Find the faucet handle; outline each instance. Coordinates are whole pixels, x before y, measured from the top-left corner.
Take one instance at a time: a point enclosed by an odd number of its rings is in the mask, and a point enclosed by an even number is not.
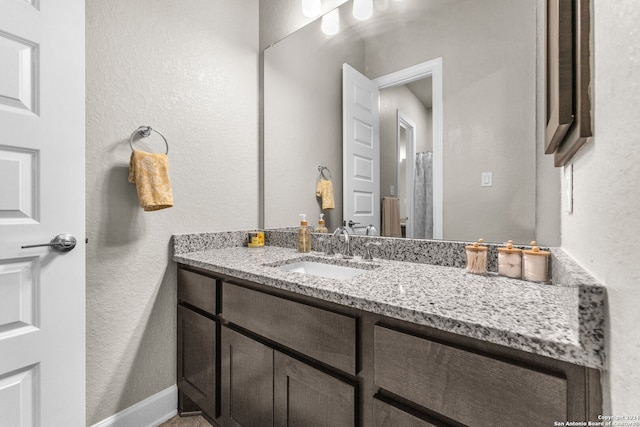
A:
[[[365,252],[363,256],[364,261],[365,260],[373,260],[373,257],[371,251],[372,247],[376,247],[379,252],[381,246],[381,242],[367,242],[365,245]]]
[[[369,235],[376,236],[378,235],[378,232],[376,228],[373,224],[370,224],[366,226],[366,230],[365,235]]]

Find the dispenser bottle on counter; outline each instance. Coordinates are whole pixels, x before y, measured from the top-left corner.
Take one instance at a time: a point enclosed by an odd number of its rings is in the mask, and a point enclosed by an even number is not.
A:
[[[325,224],[325,220],[323,219],[324,215],[325,214],[319,214],[319,218],[317,227],[315,228],[315,232],[320,233],[328,233],[328,230]]]
[[[311,235],[306,218],[306,214],[300,214],[300,220],[301,218],[300,227],[298,231],[297,249],[299,253],[300,252],[305,253],[310,252],[311,248]]]

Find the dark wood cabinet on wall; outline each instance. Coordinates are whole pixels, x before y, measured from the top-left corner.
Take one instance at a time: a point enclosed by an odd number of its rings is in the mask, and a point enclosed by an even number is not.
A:
[[[557,421],[576,420],[596,420],[602,410],[599,371],[468,338],[340,305],[229,277],[218,276],[189,267],[179,269],[178,383],[183,415],[199,407],[210,422],[223,427],[301,426],[306,427],[372,426],[377,427],[486,426],[505,425],[515,426],[552,425]]]

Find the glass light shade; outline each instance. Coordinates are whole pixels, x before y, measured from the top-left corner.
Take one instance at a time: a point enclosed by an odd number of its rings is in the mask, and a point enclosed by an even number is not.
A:
[[[339,9],[335,9],[330,12],[326,14],[322,17],[321,29],[325,34],[330,35],[334,35],[338,33],[340,28]]]
[[[373,12],[373,0],[354,0],[353,7],[353,16],[358,20],[364,20],[368,19],[372,16]]]
[[[321,12],[321,0],[302,0],[302,11],[305,16],[313,18],[318,16]]]

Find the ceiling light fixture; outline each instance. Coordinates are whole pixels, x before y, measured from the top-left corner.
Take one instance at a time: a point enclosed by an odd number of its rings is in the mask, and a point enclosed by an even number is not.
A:
[[[368,19],[372,16],[373,12],[373,0],[354,0],[353,7],[353,16],[358,20],[364,20]]]
[[[308,16],[306,17],[314,18],[320,15],[322,7],[321,4],[321,0],[302,0],[302,11],[303,15]]]
[[[322,17],[321,29],[325,34],[330,35],[334,35],[338,33],[340,28],[339,11],[338,9],[335,9],[330,12],[326,14]]]

